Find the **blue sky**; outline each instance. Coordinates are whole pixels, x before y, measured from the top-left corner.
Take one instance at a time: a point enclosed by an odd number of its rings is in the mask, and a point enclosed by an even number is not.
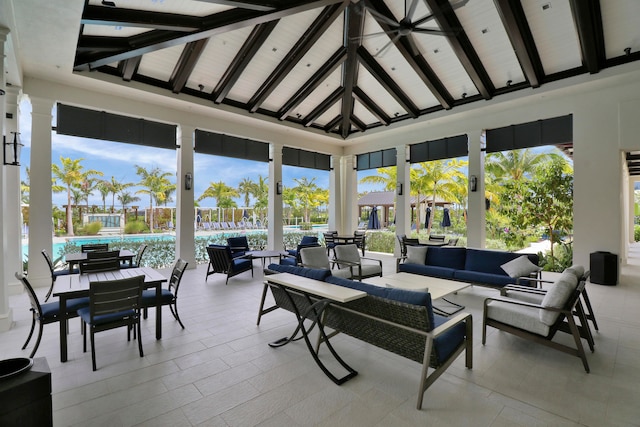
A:
[[[112,176],[119,182],[138,182],[140,178],[135,172],[137,164],[149,170],[155,167],[172,174],[171,181],[175,183],[177,151],[61,135],[52,132],[52,162],[60,165],[60,156],[75,159],[81,158],[84,170],[97,170],[104,173],[102,179],[110,180]],[[195,198],[199,197],[212,182],[222,181],[235,188],[244,177],[257,181],[259,176],[269,177],[268,163],[243,160],[195,153],[194,158],[194,182]],[[21,154],[22,180],[26,177],[25,167],[29,165],[31,142],[31,106],[27,101],[20,104],[20,136],[24,147]],[[306,177],[310,180],[315,177],[315,183],[322,188],[329,188],[329,172],[294,167],[283,166],[283,184],[288,187],[295,185],[294,179]],[[66,193],[53,193],[53,203],[59,206],[66,204]],[[89,205],[102,205],[101,195],[97,193],[89,197]],[[205,199],[199,204],[204,207],[211,207],[215,205],[215,199]],[[142,206],[148,205],[148,195],[138,194],[141,199],[138,203]],[[236,201],[240,207],[245,202],[239,197]],[[142,187],[133,187],[128,190],[134,193]],[[111,205],[111,196],[107,196],[107,206]],[[170,202],[168,206],[174,206],[176,202]],[[372,171],[365,171],[364,176]],[[116,206],[120,205],[116,198]]]

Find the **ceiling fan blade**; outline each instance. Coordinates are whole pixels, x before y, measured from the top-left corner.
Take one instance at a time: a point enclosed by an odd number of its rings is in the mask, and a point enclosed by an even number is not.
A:
[[[411,35],[409,35],[405,37],[411,49],[412,53],[414,57],[419,56],[421,53],[416,44],[415,41]]]
[[[412,23],[414,24],[412,25],[417,26],[423,24],[423,23],[433,19],[435,18],[435,15],[433,14],[428,14]]]
[[[393,29],[395,30],[384,31],[367,34],[364,35],[351,38],[349,39],[356,40],[363,40],[369,38],[386,34],[392,34],[397,33],[398,29]]]
[[[401,37],[400,34],[399,34],[394,37],[379,50],[373,57],[375,58],[383,55],[384,52]]]
[[[456,3],[452,4],[451,5],[452,9],[455,10],[466,5],[469,1],[470,0],[458,0]]]
[[[417,6],[419,0],[412,0],[412,2],[410,6],[408,11],[406,11],[405,16],[407,18],[411,21],[416,10]],[[406,7],[406,1],[405,3],[405,9]]]
[[[433,35],[448,36],[454,36],[459,32],[455,31],[446,31],[437,29],[425,28],[414,28],[411,32],[417,33]]]
[[[365,6],[365,8],[377,21],[381,21],[396,28],[399,27],[399,23],[386,16],[382,14],[376,10],[367,6]]]

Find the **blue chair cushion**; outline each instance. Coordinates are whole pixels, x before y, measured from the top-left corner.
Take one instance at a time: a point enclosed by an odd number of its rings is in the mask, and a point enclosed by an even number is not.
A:
[[[331,276],[330,271],[325,269],[314,269],[297,266],[284,265],[280,264],[270,264],[268,267],[269,270],[286,273],[289,273],[304,277],[322,281]]]
[[[156,289],[147,289],[142,292],[142,296],[140,300],[140,306],[155,306],[156,300]],[[161,294],[161,300],[163,305],[170,304],[174,297],[173,293],[168,290],[163,288]]]
[[[464,340],[466,333],[465,322],[460,322],[438,337],[434,339],[434,345],[437,361],[431,361],[431,365],[439,366],[446,361],[455,350]],[[434,315],[433,324],[437,327],[449,320],[449,318],[438,315]]]
[[[293,256],[297,256],[298,251],[295,249],[288,249],[287,252],[288,254]]]
[[[319,243],[318,242],[318,237],[312,236],[303,236],[301,240],[300,245],[315,244]]]
[[[78,310],[78,314],[82,319],[85,323],[89,324],[98,325],[102,325],[117,321],[123,318],[128,317],[134,316],[137,312],[134,310],[127,310],[119,312],[96,316],[91,323],[90,308],[86,307]]]
[[[232,261],[232,267],[234,271],[239,271],[252,268],[252,260],[244,258],[234,258]]]
[[[54,277],[65,276],[71,274],[78,274],[79,272],[80,271],[74,268],[72,272],[70,274],[69,270],[65,269],[66,270],[55,270],[53,271],[53,275]]]
[[[41,303],[42,317],[44,319],[52,319],[59,315],[60,311],[60,306],[58,301],[42,304]],[[70,299],[66,301],[66,309],[68,313],[72,313],[77,312],[80,308],[88,307],[89,303],[89,297],[78,298]]]
[[[290,257],[283,257],[280,261],[280,265],[283,265],[296,266],[296,258]]]
[[[510,277],[505,274],[496,274],[473,271],[459,270],[454,273],[454,279],[456,280],[473,283],[479,283],[485,285],[500,287],[516,283],[516,279]]]

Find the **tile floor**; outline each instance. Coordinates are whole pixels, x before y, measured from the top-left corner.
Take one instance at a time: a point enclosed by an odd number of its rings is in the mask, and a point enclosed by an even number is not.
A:
[[[259,261],[255,261],[255,278],[246,272],[231,279],[226,287],[222,275],[213,275],[205,282],[205,264],[184,274],[178,304],[185,327],[184,331],[164,308],[163,340],[155,341],[153,311],[143,325],[144,358],[139,358],[135,342],[127,342],[123,329],[97,334],[97,371],[92,373],[90,353],[83,353],[78,319],[71,320],[68,363],[59,363],[57,325],[46,325],[37,357],[46,357],[52,372],[54,425],[67,426],[317,426],[640,426],[640,246],[632,248],[632,261],[622,269],[621,283],[615,287],[587,284],[601,330],[595,336],[596,352],[587,354],[592,373],[586,374],[579,359],[491,329],[485,346],[481,345],[481,312],[483,298],[497,291],[474,286],[453,297],[474,315],[474,369],[465,370],[463,356],[426,392],[423,410],[415,410],[420,365],[348,337],[336,336],[334,345],[347,362],[360,372],[358,376],[340,387],[335,385],[317,368],[302,341],[274,350],[266,344],[288,334],[294,326],[293,314],[279,310],[266,315],[257,327],[256,316],[262,289]],[[30,324],[27,298],[25,294],[10,297],[16,325],[8,332],[0,333],[0,358],[28,356],[30,349],[20,351]],[[395,259],[385,255],[367,254],[384,259],[384,273],[395,272]]]

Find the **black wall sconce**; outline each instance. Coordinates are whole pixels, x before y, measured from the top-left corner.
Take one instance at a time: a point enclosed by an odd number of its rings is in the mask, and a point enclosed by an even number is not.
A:
[[[478,181],[477,176],[473,175],[471,175],[469,179],[469,187],[471,192],[476,192],[477,190],[477,185]]]
[[[279,180],[276,184],[276,194],[278,195],[282,195],[283,189],[282,182],[280,181]]]
[[[18,132],[11,132],[13,135],[13,142],[6,142],[6,136],[3,136],[4,159],[3,163],[6,165],[20,166],[19,159],[20,161],[20,153],[23,146],[20,142]]]
[[[184,184],[185,190],[191,190],[192,188],[192,181],[193,183],[192,172],[191,174],[190,172],[185,174],[185,180]]]
[[[403,193],[403,184],[399,182],[396,185],[396,191],[397,195],[402,195]]]

